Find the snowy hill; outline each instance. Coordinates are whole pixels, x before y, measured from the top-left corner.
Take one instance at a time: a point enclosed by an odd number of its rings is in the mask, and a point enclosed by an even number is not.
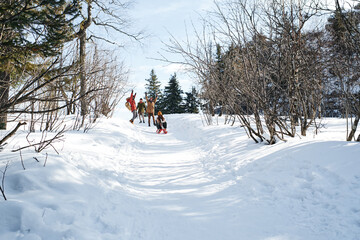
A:
[[[187,114],[166,116],[169,126],[167,135],[155,133],[155,128],[139,123],[132,125],[128,122],[130,112],[119,112],[118,116],[101,122],[87,134],[75,131],[66,133],[66,141],[57,145],[59,156],[51,148],[37,155],[32,149],[24,150],[21,154],[26,170],[22,168],[19,153],[2,152],[1,165],[2,171],[7,158],[12,162],[6,173],[5,186],[8,201],[0,200],[0,239],[53,240],[141,240],[299,240],[360,239],[360,143],[345,142],[345,121],[337,119],[326,119],[327,126],[319,135],[293,139],[270,146],[254,143],[239,126],[222,125],[222,119],[219,126],[203,126],[201,116]],[[13,140],[11,144],[22,144]],[[22,139],[26,135],[16,137]]]

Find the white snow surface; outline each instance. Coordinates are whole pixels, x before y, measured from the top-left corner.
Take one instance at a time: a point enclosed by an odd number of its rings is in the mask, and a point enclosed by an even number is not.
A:
[[[344,119],[323,119],[325,126],[317,136],[310,131],[307,137],[298,137],[269,146],[263,143],[255,144],[237,122],[234,126],[223,125],[224,119],[219,117],[219,125],[203,126],[201,115],[191,114],[165,115],[168,123],[168,134],[155,134],[155,127],[136,121],[134,125],[129,123],[130,112],[119,111],[112,119],[104,119],[88,132],[70,131],[65,134],[66,141],[54,145],[59,155],[51,147],[37,154],[32,148],[12,153],[9,146],[1,152],[0,170],[4,170],[4,164],[10,160],[4,183],[7,200],[0,199],[0,240],[20,239],[33,240],[273,240],[360,240],[360,143],[345,141],[346,127]],[[9,145],[20,147],[26,145],[26,133],[19,131]],[[26,170],[21,166],[22,157]]]

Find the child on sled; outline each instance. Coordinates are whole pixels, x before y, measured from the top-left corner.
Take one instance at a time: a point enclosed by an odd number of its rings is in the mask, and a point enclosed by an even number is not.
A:
[[[167,123],[161,111],[159,111],[157,115],[156,123],[157,129],[156,133],[161,133],[162,130],[166,135],[167,131]]]

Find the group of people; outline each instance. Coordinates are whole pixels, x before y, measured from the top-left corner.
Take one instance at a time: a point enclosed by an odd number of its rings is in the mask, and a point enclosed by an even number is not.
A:
[[[157,100],[158,96],[157,94],[154,100],[151,96],[149,99],[146,92],[145,95],[147,105],[145,105],[145,103],[141,97],[140,100],[137,105],[135,100],[136,94],[137,93],[133,94],[133,90],[132,89],[130,97],[125,100],[131,105],[130,109],[133,115],[131,120],[129,121],[134,124],[134,121],[137,117],[139,114],[139,118],[140,122],[138,123],[145,123],[144,117],[145,111],[145,109],[148,116],[148,123],[149,127],[151,126],[150,122],[152,117],[153,124],[157,127],[157,133],[160,133],[162,131],[167,134],[167,123],[161,111],[158,111],[156,121],[155,118],[155,104]]]

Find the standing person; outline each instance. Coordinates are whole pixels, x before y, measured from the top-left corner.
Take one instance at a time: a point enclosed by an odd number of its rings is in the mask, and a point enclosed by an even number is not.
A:
[[[148,124],[150,128],[150,120],[152,116],[153,120],[153,124],[156,125],[155,120],[154,114],[155,108],[155,104],[157,100],[158,97],[157,93],[155,98],[154,100],[151,96],[149,100],[146,92],[145,95],[147,103],[147,109],[146,109],[148,116]]]
[[[140,98],[140,100],[137,105],[138,115],[139,113],[139,118],[140,122],[138,123],[143,123],[141,122],[145,123],[144,119],[144,115],[145,109],[146,108],[145,103],[144,103],[142,98]],[[142,121],[141,119],[142,117]]]
[[[167,131],[167,123],[161,111],[159,111],[157,116],[156,123],[157,129],[157,133],[161,133],[162,130],[166,135]]]
[[[128,101],[131,107],[131,111],[133,114],[133,116],[131,120],[129,121],[132,123],[133,123],[137,116],[136,105],[135,99],[136,95],[136,92],[134,96],[133,94],[133,89],[130,96],[130,97],[126,99],[127,103]]]

